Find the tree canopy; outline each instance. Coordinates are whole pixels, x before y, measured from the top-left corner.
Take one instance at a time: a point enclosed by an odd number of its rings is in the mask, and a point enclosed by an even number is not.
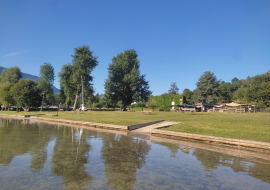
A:
[[[139,100],[143,101],[147,101],[148,98],[152,93],[149,89],[148,81],[146,81],[145,76],[140,74],[140,63],[138,59],[137,60],[138,55],[134,49],[129,49],[131,50],[126,50],[122,53],[118,54],[117,56],[112,58],[112,62],[109,66],[108,71],[108,77],[105,82],[105,89],[106,93],[105,94],[108,99],[115,103],[121,100],[125,111],[127,106],[131,104],[134,100],[139,101]]]
[[[187,89],[184,89],[183,94],[184,98],[185,96],[184,103],[189,103],[189,104],[193,103],[193,92],[190,90],[186,88]]]
[[[40,89],[44,100],[44,96],[45,96],[45,100],[49,100],[54,96],[52,87],[54,80],[55,76],[54,73],[54,68],[51,64],[47,62],[40,66],[40,76],[38,80],[37,81],[37,87]],[[42,107],[41,105],[41,109],[42,111]],[[42,103],[43,105],[43,100]]]
[[[8,83],[6,84],[14,83],[18,82],[20,78],[21,79],[22,78],[22,74],[19,67],[15,66],[16,67],[11,67],[7,69],[4,69],[1,74],[0,77],[0,82],[3,84]]]
[[[72,63],[69,63],[63,66],[60,73],[58,75],[60,79],[60,85],[64,92],[66,96],[66,101],[68,101],[75,98],[74,103],[73,109],[75,110],[76,109],[77,101],[81,92],[82,92],[82,87],[81,78],[83,79],[84,91],[88,92],[88,94],[94,93],[93,92],[93,88],[91,82],[93,81],[93,77],[91,75],[92,70],[98,65],[98,61],[96,56],[94,56],[92,51],[90,51],[89,46],[83,45],[83,46],[75,48],[74,49],[74,55],[72,55],[73,58]]]
[[[40,91],[37,87],[37,84],[33,81],[30,79],[22,79],[12,87],[11,91],[14,96],[15,101],[18,106],[22,106],[25,111],[29,111],[29,108],[32,107],[37,107],[41,105],[42,98],[40,95]]]
[[[217,103],[220,97],[220,89],[218,88],[220,84],[220,80],[217,80],[217,79],[213,72],[207,71],[199,78],[199,80],[196,85],[197,85],[198,94],[199,94],[198,100],[201,102],[210,103]]]

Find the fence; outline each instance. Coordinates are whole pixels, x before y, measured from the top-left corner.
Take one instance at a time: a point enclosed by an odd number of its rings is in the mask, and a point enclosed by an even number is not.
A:
[[[266,109],[264,110],[260,108],[256,108],[254,112],[254,108],[251,108],[250,110],[247,108],[240,108],[242,109],[236,108],[232,108],[224,109],[216,108],[214,109],[208,109],[208,112],[219,112],[234,113],[247,113],[262,112],[270,112],[270,109]]]

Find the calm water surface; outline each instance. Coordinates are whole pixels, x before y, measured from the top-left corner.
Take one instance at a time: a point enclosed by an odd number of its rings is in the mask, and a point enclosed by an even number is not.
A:
[[[0,118],[0,189],[270,189],[270,159],[266,154],[259,158],[244,155],[235,156],[235,149],[233,154],[225,154],[218,150],[205,147],[187,146],[176,141],[172,143],[161,141],[154,137],[150,140],[145,140],[133,135],[119,134],[115,132],[101,132],[95,129],[90,130],[24,120],[17,120]]]

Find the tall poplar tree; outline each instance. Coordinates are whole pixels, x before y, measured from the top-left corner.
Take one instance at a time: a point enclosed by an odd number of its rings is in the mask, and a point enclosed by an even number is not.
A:
[[[75,98],[74,103],[73,110],[77,109],[76,108],[78,98],[82,91],[82,84],[81,79],[83,79],[84,92],[85,91],[89,92],[87,93],[89,94],[93,93],[93,88],[91,82],[93,81],[93,77],[91,75],[92,70],[98,65],[98,61],[96,56],[94,56],[92,51],[90,51],[89,46],[83,45],[83,46],[75,48],[74,49],[74,55],[72,55],[73,59],[71,64],[68,64],[63,66],[61,71],[58,75],[60,79],[60,84],[64,91],[66,96],[70,98],[73,96]]]
[[[54,82],[55,76],[54,72],[54,68],[51,64],[47,62],[40,66],[40,76],[38,80],[37,81],[37,86],[41,91],[43,99],[42,100],[41,110],[42,112],[42,108],[44,99],[45,96],[45,99],[51,99],[49,98],[53,97],[53,91],[52,86]]]

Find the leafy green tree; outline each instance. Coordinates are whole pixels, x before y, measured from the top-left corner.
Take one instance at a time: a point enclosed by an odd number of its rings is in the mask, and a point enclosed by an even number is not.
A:
[[[150,100],[151,101],[147,102],[149,108],[150,107],[151,109],[155,109],[158,105],[156,100],[154,99],[156,98],[150,98]]]
[[[199,102],[212,103],[217,103],[220,98],[220,89],[218,88],[220,84],[220,80],[217,80],[217,79],[213,72],[207,71],[198,79],[200,80],[196,83],[198,92],[198,98]]]
[[[255,102],[259,103],[260,101],[260,107],[262,107],[263,109],[262,101],[265,105],[270,106],[270,73],[264,73],[266,74],[258,75],[256,76],[251,79],[250,84],[250,85],[246,90],[245,98],[250,102]]]
[[[16,104],[17,105],[22,106],[25,111],[29,111],[29,108],[32,107],[36,107],[40,106],[42,99],[42,98],[40,95],[40,91],[37,87],[37,84],[33,81],[29,79],[21,79],[23,80],[19,80],[19,82],[13,85],[12,90],[11,90],[15,100]]]
[[[234,92],[232,99],[234,102],[241,103],[247,103],[247,101],[245,97],[246,96],[247,88],[242,87],[240,88]]]
[[[10,105],[13,105],[14,104],[14,100],[13,95],[11,92],[11,89],[14,84],[10,83],[12,84],[7,84],[1,87],[0,92],[0,100],[2,104],[6,107],[8,107],[8,112],[10,109]]]
[[[179,93],[179,91],[178,93],[179,89],[176,84],[176,82],[173,82],[171,85],[171,87],[168,92],[168,94],[173,95],[175,95]]]
[[[186,101],[183,103],[189,103],[189,104],[193,103],[193,92],[190,90],[186,88],[185,90],[184,88],[183,95],[185,98],[184,100]]]
[[[219,87],[220,92],[220,96],[219,101],[220,103],[231,102],[232,95],[231,94],[231,83],[222,81]]]
[[[67,109],[68,108],[70,104],[71,100],[75,98],[76,89],[76,85],[73,82],[72,78],[73,70],[73,66],[69,63],[65,65],[64,64],[61,70],[61,72],[59,72],[58,77],[60,78],[59,82],[60,82],[61,89],[63,90],[65,97],[65,102],[62,103],[66,104]]]
[[[236,77],[234,77],[231,81],[232,84],[236,83],[236,82],[240,80]]]
[[[129,49],[131,50],[126,50],[122,53],[118,54],[117,56],[112,58],[112,62],[109,66],[108,71],[108,77],[105,82],[106,97],[113,102],[122,101],[123,105],[124,111],[126,111],[126,107],[132,103],[135,100],[147,101],[148,97],[151,95],[151,91],[149,89],[148,81],[145,80],[145,75],[141,75],[139,70],[140,66],[139,60],[137,59],[138,55],[134,49]]]
[[[4,69],[1,74],[0,77],[0,82],[3,84],[7,84],[19,82],[18,81],[21,77],[22,79],[22,74],[19,67],[15,66],[16,67],[11,67],[7,69]]]
[[[61,105],[59,104],[64,105],[66,101],[66,97],[62,88],[60,88],[60,92],[55,94],[56,100],[55,104],[57,105]]]
[[[42,112],[43,100],[44,102],[44,97],[45,95],[45,99],[48,100],[55,96],[54,95],[53,91],[52,86],[54,82],[55,77],[54,73],[54,69],[52,65],[51,64],[47,62],[40,66],[40,76],[38,80],[37,81],[37,86],[41,91],[43,99],[42,98],[41,110]]]
[[[80,93],[81,95],[82,89],[82,85],[81,78],[83,81],[84,91],[86,91],[90,94],[93,93],[93,88],[91,82],[93,81],[93,77],[90,75],[93,69],[98,65],[98,61],[96,56],[93,56],[93,52],[89,50],[89,46],[83,45],[83,46],[75,48],[74,49],[74,55],[72,55],[73,59],[72,64],[68,64],[63,66],[61,71],[58,75],[60,79],[60,84],[62,88],[63,88],[68,100],[72,98],[75,98],[74,103],[73,110],[75,110]]]

